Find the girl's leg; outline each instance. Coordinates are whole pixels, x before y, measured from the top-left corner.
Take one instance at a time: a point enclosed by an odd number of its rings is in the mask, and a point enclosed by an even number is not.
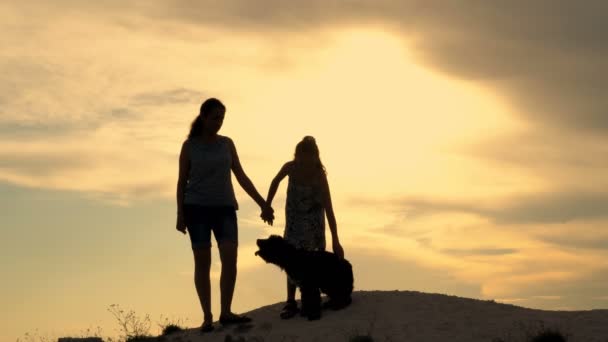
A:
[[[299,310],[298,311],[297,303],[295,300],[296,285],[287,277],[287,301],[280,314],[281,319],[287,319],[291,318],[297,314]]]
[[[320,318],[321,314],[321,300],[320,295],[319,288],[305,284],[301,286],[301,299],[302,304],[301,311],[302,315],[307,316],[308,320],[316,320]]]
[[[195,266],[194,279],[195,285],[204,316],[204,322],[212,322],[213,320],[211,309],[210,275],[211,255],[211,247],[204,247],[193,249]]]
[[[287,276],[287,302],[294,302],[295,300],[296,286]]]

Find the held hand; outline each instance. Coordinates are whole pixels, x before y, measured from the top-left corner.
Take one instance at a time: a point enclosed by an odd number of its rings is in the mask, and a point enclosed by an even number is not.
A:
[[[262,211],[260,216],[264,222],[265,222],[272,226],[273,225],[274,217],[274,211],[270,206],[266,206],[262,208]]]
[[[344,251],[338,240],[333,240],[332,245],[333,252],[340,258],[343,259],[344,257]]]
[[[184,234],[186,234],[186,225],[182,215],[178,215],[177,220],[176,226],[176,230]]]

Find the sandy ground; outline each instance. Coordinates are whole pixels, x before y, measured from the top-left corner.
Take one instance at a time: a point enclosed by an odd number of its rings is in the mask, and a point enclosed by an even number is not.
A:
[[[246,314],[254,319],[250,324],[225,328],[216,323],[214,332],[202,334],[196,329],[190,329],[185,332],[173,336],[168,340],[177,342],[228,341],[349,341],[356,336],[371,336],[375,342],[386,341],[400,341],[435,342],[440,341],[493,342],[497,341],[514,342],[525,341],[527,334],[535,333],[544,328],[557,329],[568,337],[568,342],[608,342],[608,310],[574,311],[549,311],[535,310],[509,305],[445,295],[405,291],[359,291],[353,293],[353,304],[342,311],[324,311],[321,320],[311,322],[299,316],[289,320],[280,320],[279,313],[283,304],[279,303],[259,308]]]

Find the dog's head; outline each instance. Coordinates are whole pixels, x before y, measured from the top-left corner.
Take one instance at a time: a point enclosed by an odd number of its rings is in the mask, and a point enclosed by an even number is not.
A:
[[[255,252],[255,255],[261,257],[264,261],[283,267],[289,259],[291,253],[295,252],[295,247],[294,247],[286,241],[280,236],[276,235],[272,235],[266,239],[257,239],[257,245],[259,250]]]

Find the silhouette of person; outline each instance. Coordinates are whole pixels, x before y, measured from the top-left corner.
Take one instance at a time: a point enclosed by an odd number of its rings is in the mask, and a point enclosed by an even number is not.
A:
[[[286,224],[283,238],[298,248],[309,250],[325,250],[326,243],[325,236],[325,215],[327,219],[332,237],[332,248],[334,253],[340,257],[344,258],[344,252],[338,238],[337,225],[333,209],[328,182],[325,169],[320,159],[319,150],[314,137],[306,136],[296,146],[294,159],[284,164],[271,183],[266,202],[270,206],[280,183],[285,177],[289,176],[285,209],[286,217]],[[285,320],[292,317],[299,311],[295,297],[296,286],[288,277],[287,282],[287,301],[279,316]]]
[[[218,245],[221,262],[220,288],[221,296],[221,311],[219,320],[222,325],[249,322],[249,317],[232,313],[231,308],[237,273],[237,258],[238,232],[236,211],[238,207],[231,179],[231,170],[243,189],[260,207],[262,212],[261,216],[265,222],[271,223],[274,217],[273,210],[260,195],[251,181],[245,173],[240,163],[235,145],[230,138],[217,134],[223,124],[226,108],[222,102],[214,98],[210,98],[202,103],[199,114],[192,123],[189,135],[182,145],[179,160],[179,176],[177,186],[177,218],[176,229],[186,235],[187,231],[191,241],[195,264],[194,279],[196,289],[204,315],[201,331],[206,332],[213,330],[213,316],[211,310],[210,276],[211,254],[211,234],[212,230]]]

